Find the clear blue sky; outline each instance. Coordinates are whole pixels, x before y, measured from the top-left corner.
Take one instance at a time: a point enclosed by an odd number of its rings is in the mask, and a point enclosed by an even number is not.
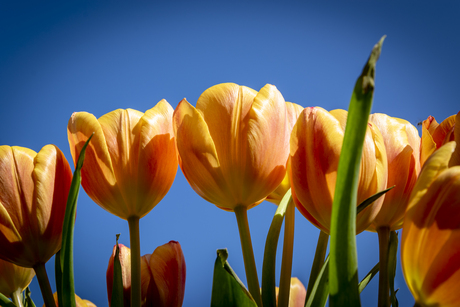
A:
[[[301,1],[247,1],[172,1],[168,2],[140,1],[135,4],[116,2],[60,2],[32,3],[4,1],[0,6],[0,144],[24,146],[39,151],[45,144],[54,143],[71,159],[66,132],[67,121],[74,111],[87,111],[98,117],[118,108],[132,108],[144,112],[164,97],[174,108],[184,96],[192,105],[206,88],[222,82],[233,82],[259,90],[267,83],[276,85],[286,100],[305,106],[320,106],[326,109],[347,108],[353,86],[374,44],[386,33],[387,37],[377,67],[375,96],[373,110],[409,120],[413,125],[433,114],[439,121],[459,111],[458,88],[460,66],[459,3],[452,1],[433,2],[335,1],[305,4]],[[242,280],[246,281],[235,215],[219,209],[196,195],[179,169],[174,184],[164,200],[141,220],[141,254],[152,253],[156,247],[172,240],[180,241],[187,264],[187,279],[184,306],[207,306],[210,302],[213,267],[217,248],[229,248],[229,262]],[[117,232],[121,234],[120,243],[129,245],[128,223],[96,206],[82,189],[79,200],[75,234],[75,270],[77,294],[99,306],[107,306],[105,273]],[[307,283],[319,231],[297,212],[293,272],[303,283]],[[248,212],[259,275],[261,271],[265,239],[276,205],[264,202]],[[378,262],[377,234],[364,233],[357,236],[360,279]],[[398,263],[396,284],[400,306],[411,306],[413,299],[406,286]],[[377,302],[377,278],[362,294],[363,306],[375,306]],[[38,284],[35,279],[30,286],[37,306],[43,304]],[[54,287],[54,260],[46,266]]]

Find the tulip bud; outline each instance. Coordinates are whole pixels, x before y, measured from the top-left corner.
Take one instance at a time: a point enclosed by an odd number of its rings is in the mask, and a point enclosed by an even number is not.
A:
[[[4,294],[7,297],[12,298],[13,293],[17,291],[22,292],[30,283],[35,275],[34,270],[30,268],[26,268],[18,266],[8,261],[0,260],[0,293]]]
[[[305,303],[306,295],[306,290],[304,286],[300,280],[299,279],[295,277],[291,277],[290,293],[289,300],[289,307],[304,307]],[[276,293],[277,307],[278,305],[278,295],[279,289],[280,288],[276,287]]]
[[[419,159],[420,153],[420,139],[417,129],[408,122],[402,119],[394,118],[384,114],[371,114],[370,121],[378,128],[382,135],[386,151],[388,164],[388,180],[387,187],[395,186],[383,196],[383,203],[381,209],[368,229],[374,231],[380,227],[387,227],[391,231],[399,229],[402,227],[403,220],[410,194],[420,171],[420,163]]]
[[[292,131],[290,147],[291,163],[290,175],[292,196],[297,208],[310,222],[325,232],[329,233],[337,173],[347,116],[347,112],[343,110],[334,110],[329,112],[319,107],[309,107],[304,109]],[[387,181],[387,159],[382,135],[373,124],[369,123],[364,142],[358,185],[357,205],[376,193],[385,189]],[[358,214],[356,221],[357,234],[361,232],[368,227],[375,217],[380,209],[383,199],[379,199]]]
[[[440,306],[447,307],[460,306],[460,294],[457,290],[460,286],[460,223],[460,166],[454,166],[449,168],[448,164],[455,147],[455,142],[451,142],[442,146],[427,159],[424,165],[411,195],[402,230],[401,255],[402,268],[406,282],[416,301],[419,306]]]
[[[190,185],[200,196],[224,210],[233,211],[237,207],[251,208],[261,202],[278,187],[285,175],[289,149],[289,133],[286,116],[286,104],[280,92],[272,85],[267,85],[257,92],[250,88],[231,83],[216,85],[206,90],[198,100],[196,108],[189,104],[185,99],[180,102],[174,113],[174,125],[177,147],[180,157],[179,164]]]
[[[130,307],[131,301],[131,250],[123,244],[118,244],[119,248],[119,259],[121,267],[122,272],[123,290],[123,296],[124,306]],[[107,285],[107,289],[109,305],[110,307],[112,294],[113,284],[113,280],[114,262],[116,251],[116,244],[113,249],[112,255],[109,261],[108,268],[106,274]]]

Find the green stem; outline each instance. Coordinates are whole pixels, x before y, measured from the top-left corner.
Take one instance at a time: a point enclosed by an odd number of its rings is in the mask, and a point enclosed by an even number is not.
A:
[[[46,307],[56,307],[56,306],[49,280],[44,263],[40,263],[33,267],[36,274],[37,279],[39,283],[40,289],[42,293],[43,299]]]
[[[389,292],[389,285],[388,262],[389,258],[388,257],[388,251],[389,239],[390,231],[388,227],[379,227],[377,230],[379,242],[379,262],[380,264],[379,279],[378,307],[390,307]]]
[[[312,291],[316,280],[323,266],[327,250],[329,235],[321,230],[320,232],[317,244],[315,255],[310,274],[309,282],[307,288],[307,293],[305,302],[307,302]]]
[[[249,291],[254,299],[256,303],[259,307],[262,307],[262,302],[260,293],[260,289],[257,272],[253,250],[249,227],[247,215],[247,208],[243,206],[237,206],[234,210],[236,216],[242,248],[243,255],[247,280]]]
[[[295,220],[295,206],[293,202],[292,198],[290,198],[285,216],[285,226],[284,237],[283,250],[279,292],[278,301],[278,307],[288,307],[289,303],[290,289],[290,284],[292,268],[293,253]]]
[[[17,289],[16,291],[11,294],[11,297],[14,304],[18,307],[23,307],[22,298],[22,293],[21,289]]]
[[[141,307],[141,267],[140,244],[139,223],[140,217],[134,216],[129,218],[128,219],[130,238],[131,260],[131,307]]]

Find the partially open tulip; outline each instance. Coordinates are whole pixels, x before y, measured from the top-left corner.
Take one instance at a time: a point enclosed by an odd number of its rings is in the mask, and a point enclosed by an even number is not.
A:
[[[271,193],[267,196],[266,200],[278,205],[286,193],[291,187],[288,171],[286,174],[283,180],[277,188]],[[286,107],[287,121],[289,133],[291,132],[300,114],[304,108],[296,103],[286,102]],[[288,161],[287,168],[289,168],[289,156]]]
[[[97,307],[95,304],[88,300],[81,299],[78,295],[75,294],[76,307]],[[59,307],[57,293],[55,293],[53,294],[56,306],[57,307]],[[45,307],[45,304],[42,306]]]
[[[444,144],[450,141],[456,141],[457,144],[460,144],[460,116],[457,114],[449,117],[439,124],[433,116],[429,116],[422,124],[422,130],[421,153],[420,157],[421,161],[421,165],[423,165],[430,155]],[[456,165],[460,164],[460,148],[457,148],[451,159],[451,165]]]
[[[289,303],[288,307],[304,307],[305,305],[306,294],[306,290],[304,286],[301,281],[297,278],[292,276],[291,281],[290,290]],[[276,291],[277,307],[278,305],[278,295],[279,289],[280,288],[276,287]]]
[[[86,151],[85,161],[81,172],[82,178],[82,185],[87,194],[100,206],[111,213],[126,220],[131,217],[143,218],[166,195],[174,180],[177,169],[177,157],[172,126],[173,108],[163,99],[154,107],[144,113],[131,109],[123,110],[119,109],[104,115],[97,120],[91,113],[79,112],[72,114],[68,124],[68,137],[72,156],[75,164],[86,140],[94,133]]]
[[[142,306],[177,307],[182,306],[185,289],[186,267],[184,256],[179,243],[175,241],[170,242],[156,248],[153,253],[142,256],[141,265],[142,289]],[[120,248],[120,261],[122,269],[122,275],[124,291],[124,307],[130,307],[130,302],[129,296],[130,279],[125,277],[130,266],[129,248],[119,244]],[[115,246],[112,255],[109,261],[107,272],[107,285],[109,304],[111,300],[113,280],[113,265],[115,254]]]
[[[7,297],[12,298],[15,293],[21,293],[30,283],[35,275],[34,270],[30,268],[26,268],[18,266],[8,261],[0,260],[0,292]]]
[[[61,247],[62,229],[68,194],[72,178],[72,173],[69,165],[63,153],[54,145],[46,145],[37,153],[32,150],[21,147],[0,146],[0,258],[24,267],[35,267],[44,265]]]
[[[294,202],[301,213],[313,224],[325,232],[329,233],[332,209],[337,173],[338,164],[341,151],[347,116],[347,112],[343,110],[334,110],[329,112],[319,107],[309,107],[304,109],[292,131],[290,148],[291,162],[291,189]],[[374,194],[386,188],[387,178],[387,160],[382,136],[375,125],[369,123],[365,138],[359,176],[357,205]],[[380,209],[383,199],[379,199],[358,214],[356,228],[358,234],[366,229],[374,219]]]
[[[381,132],[385,146],[388,164],[388,180],[387,187],[396,186],[385,194],[383,203],[381,209],[368,229],[374,231],[380,227],[386,227],[390,231],[396,230],[402,227],[403,220],[410,194],[420,171],[420,138],[417,129],[406,120],[391,117],[385,114],[372,114],[369,119]]]
[[[460,294],[459,290],[460,284],[460,165],[449,167],[449,160],[455,149],[455,142],[449,142],[432,154],[425,163],[411,195],[402,230],[401,254],[402,268],[406,282],[415,299],[417,306],[438,306],[449,307],[460,306]]]
[[[189,104],[185,99],[180,102],[174,113],[174,125],[177,147],[180,157],[179,164],[190,185],[200,196],[224,210],[231,211],[240,206],[248,209],[262,202],[281,182],[285,175],[289,149],[289,132],[286,116],[286,104],[280,92],[272,85],[266,85],[258,92],[250,88],[231,83],[217,84],[206,90],[198,99],[196,108]]]

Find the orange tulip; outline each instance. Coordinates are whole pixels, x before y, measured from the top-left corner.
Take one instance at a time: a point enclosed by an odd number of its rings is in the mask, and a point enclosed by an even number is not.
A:
[[[286,104],[280,92],[273,85],[266,85],[258,92],[246,87],[231,83],[216,85],[206,90],[200,97],[195,108],[184,99],[179,104],[174,113],[174,127],[178,152],[180,156],[179,163],[184,174],[192,188],[202,197],[222,209],[233,212],[236,207],[244,207],[248,209],[262,202],[281,182],[285,175],[289,149],[289,131],[286,118]]]
[[[306,295],[306,290],[304,286],[301,281],[297,278],[292,276],[291,281],[290,290],[289,303],[288,307],[304,307],[305,303]],[[279,289],[280,288],[276,287],[276,291],[277,307],[278,305],[278,295]]]
[[[186,267],[184,256],[179,243],[175,241],[171,241],[161,246],[157,247],[153,253],[142,256],[141,265],[142,291],[142,306],[169,306],[173,307],[182,305],[185,289]],[[124,291],[124,306],[130,306],[130,293],[131,281],[129,277],[130,257],[130,249],[120,244],[120,261],[122,269],[122,275]],[[113,280],[113,265],[115,254],[115,246],[112,255],[109,261],[107,272],[107,286],[109,301],[109,306],[111,300]]]
[[[0,258],[18,265],[29,268],[44,265],[61,247],[62,229],[67,199],[72,177],[71,169],[63,153],[55,145],[46,145],[37,153],[27,148],[19,147],[0,146]]]
[[[448,163],[455,148],[455,142],[449,142],[432,154],[425,163],[411,195],[402,230],[401,255],[402,267],[406,282],[415,299],[418,306],[441,306],[446,307],[460,306],[460,261],[460,165],[449,167]]]
[[[34,270],[30,268],[26,268],[18,266],[8,261],[0,260],[0,293],[4,294],[7,297],[12,298],[15,292],[23,293],[22,292],[30,283],[35,275]]]
[[[382,134],[385,146],[388,164],[388,180],[387,187],[396,186],[385,194],[381,209],[368,229],[369,230],[375,231],[380,227],[386,227],[391,231],[399,229],[402,227],[403,220],[410,194],[420,171],[420,139],[417,129],[411,124],[405,120],[391,117],[385,114],[372,114],[369,119],[379,130]]]
[[[421,165],[423,165],[429,156],[437,149],[447,142],[455,140],[457,144],[460,144],[460,116],[457,114],[449,117],[440,123],[439,125],[433,116],[429,116],[422,124],[422,130],[421,153],[420,157],[421,161]],[[451,165],[456,165],[460,164],[460,148],[457,148],[451,159]]]
[[[100,206],[109,212],[119,217],[127,220],[131,217],[142,218],[166,195],[174,180],[177,169],[177,158],[171,120],[172,121],[173,108],[163,99],[153,108],[143,113],[130,109],[113,111],[97,119],[91,114],[84,112],[78,112],[73,114],[68,123],[68,138],[73,159],[76,163],[83,145],[93,132],[95,133],[87,148],[84,164],[81,171],[82,179],[82,185],[87,194]]]
[[[75,294],[76,306],[77,307],[97,307],[95,304],[88,300],[81,299],[78,295]],[[53,294],[56,306],[57,307],[59,307],[57,293],[55,293]],[[47,306],[44,303],[43,307]]]
[[[302,112],[291,134],[291,167],[290,172],[292,196],[297,208],[310,222],[325,232],[329,233],[333,199],[335,188],[339,158],[341,151],[347,116],[347,112],[343,110],[334,110],[329,112],[319,107],[308,107]],[[359,178],[358,193],[358,204],[374,194],[385,189],[387,181],[387,159],[382,135],[373,124],[369,123],[365,138]],[[357,217],[357,233],[361,232],[368,227],[375,217],[380,209],[383,199],[379,199],[362,211]]]
[[[271,202],[279,206],[279,204],[286,193],[291,187],[291,185],[288,172],[287,171],[283,180],[280,184],[271,194],[267,196],[266,200]],[[294,103],[286,102],[287,120],[289,132],[291,132],[300,114],[303,110],[303,107]],[[288,158],[287,169],[290,163]]]

